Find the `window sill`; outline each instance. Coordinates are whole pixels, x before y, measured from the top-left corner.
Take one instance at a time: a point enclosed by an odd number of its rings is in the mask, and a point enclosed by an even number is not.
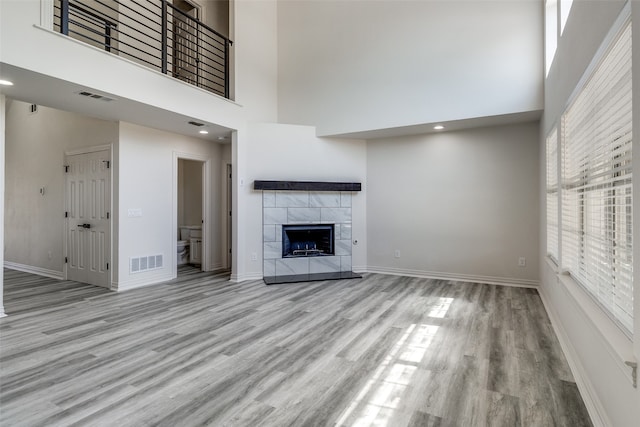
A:
[[[636,358],[634,355],[633,344],[632,340],[614,323],[592,299],[584,289],[567,274],[559,274],[557,265],[547,257],[547,262],[556,274],[558,279],[558,283],[562,288],[576,303],[580,308],[584,318],[588,320],[601,337],[606,349],[612,357],[618,367],[624,375],[634,387],[637,387]]]

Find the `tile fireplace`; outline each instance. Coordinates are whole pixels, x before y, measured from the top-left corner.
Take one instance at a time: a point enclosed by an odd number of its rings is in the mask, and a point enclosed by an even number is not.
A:
[[[297,181],[254,181],[254,189],[262,190],[263,212],[263,272],[264,279],[267,284],[362,277],[352,272],[352,193],[360,190],[360,183],[301,182]]]

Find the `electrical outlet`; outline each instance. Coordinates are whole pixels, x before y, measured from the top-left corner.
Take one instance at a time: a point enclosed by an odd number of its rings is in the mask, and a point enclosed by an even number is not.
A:
[[[252,252],[251,255],[251,261],[257,261],[257,254],[256,252]]]
[[[525,267],[526,265],[526,258],[524,257],[519,257],[518,260],[518,266],[521,267]]]
[[[400,256],[400,250],[396,249],[394,252],[394,257],[396,258],[400,258],[401,254]]]
[[[50,251],[48,251],[48,259],[51,260],[52,258],[52,252]]]

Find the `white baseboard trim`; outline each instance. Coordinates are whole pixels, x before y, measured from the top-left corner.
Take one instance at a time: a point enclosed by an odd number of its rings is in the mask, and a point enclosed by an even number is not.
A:
[[[239,282],[255,280],[262,280],[263,278],[263,274],[261,273],[254,273],[240,274],[240,275],[233,273],[235,274],[231,274],[230,279],[231,282]]]
[[[168,276],[158,276],[142,278],[135,280],[130,280],[123,282],[113,282],[111,289],[119,292],[126,291],[143,287],[162,284],[176,278],[174,277]]]
[[[223,264],[220,262],[216,263],[214,263],[210,265],[209,264],[209,268],[207,271],[211,272],[221,270],[225,269],[224,268]]]
[[[0,318],[7,317],[7,315],[5,311],[4,306],[0,305]]]
[[[539,282],[534,280],[498,277],[471,275],[443,272],[435,272],[419,270],[400,269],[385,267],[367,266],[365,272],[373,273],[414,277],[458,281],[499,285],[504,285],[518,287],[535,288],[539,288]]]
[[[51,270],[39,267],[31,266],[13,262],[5,261],[4,263],[4,267],[10,269],[42,276],[48,277],[59,280],[64,280],[64,275],[62,271]]]
[[[597,427],[608,427],[612,425],[607,416],[603,406],[597,395],[593,386],[589,380],[584,368],[563,326],[559,321],[555,310],[549,302],[543,287],[539,287],[539,294],[550,320],[555,333],[558,338],[563,352],[569,365],[592,422]]]

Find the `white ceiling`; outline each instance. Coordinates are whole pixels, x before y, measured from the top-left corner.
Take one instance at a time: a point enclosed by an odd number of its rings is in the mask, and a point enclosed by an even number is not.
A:
[[[0,92],[11,98],[26,102],[77,113],[100,119],[112,121],[123,121],[215,142],[225,143],[230,141],[231,129],[211,123],[206,123],[201,127],[190,125],[189,121],[203,122],[186,116],[121,97],[117,97],[111,94],[98,91],[73,83],[19,68],[8,64],[0,63],[0,77],[13,82],[14,86],[0,86]],[[109,102],[79,95],[83,90],[115,99]],[[210,134],[202,135],[197,132],[202,129],[206,129]]]

